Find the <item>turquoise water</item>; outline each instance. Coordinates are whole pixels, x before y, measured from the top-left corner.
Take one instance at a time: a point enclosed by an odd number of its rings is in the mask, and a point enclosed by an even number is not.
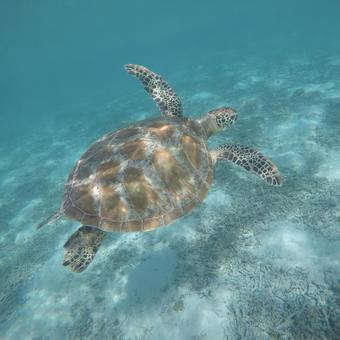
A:
[[[0,6],[0,339],[340,339],[340,73],[340,3],[336,1],[192,1],[16,1],[2,0]],[[205,200],[190,213],[168,226],[149,233],[111,234],[104,241],[91,265],[81,274],[70,273],[62,265],[63,245],[80,224],[64,220],[36,231],[35,226],[59,207],[65,181],[74,163],[90,144],[106,133],[142,119],[159,115],[158,110],[139,84],[123,70],[124,63],[142,64],[163,75],[182,98],[185,115],[199,119],[204,112],[227,104],[237,109],[239,118],[235,125],[209,140],[209,148],[224,143],[242,143],[263,151],[278,165],[284,177],[284,185],[279,188],[269,187],[255,177],[228,163],[219,164],[215,170],[213,183]]]

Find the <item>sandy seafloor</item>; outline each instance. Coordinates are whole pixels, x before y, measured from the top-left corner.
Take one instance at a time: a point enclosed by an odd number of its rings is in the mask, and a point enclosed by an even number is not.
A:
[[[340,57],[304,57],[273,61],[255,58],[223,63],[223,57],[216,65],[202,64],[180,65],[177,72],[166,77],[183,99],[185,114],[195,117],[208,110],[223,105],[231,105],[239,111],[239,120],[232,128],[209,140],[211,148],[226,142],[247,144],[262,151],[278,165],[285,179],[282,188],[269,187],[255,177],[228,163],[221,163],[216,167],[213,183],[207,198],[188,215],[167,226],[149,233],[111,234],[104,241],[92,264],[81,275],[70,273],[62,267],[63,244],[78,227],[77,222],[63,221],[36,231],[35,225],[59,207],[65,179],[74,163],[90,144],[106,132],[159,113],[136,81],[135,91],[124,97],[112,97],[112,101],[97,108],[84,103],[82,119],[72,119],[72,112],[64,112],[57,121],[49,121],[24,135],[21,140],[0,145],[0,254],[0,339],[284,339],[340,339]]]

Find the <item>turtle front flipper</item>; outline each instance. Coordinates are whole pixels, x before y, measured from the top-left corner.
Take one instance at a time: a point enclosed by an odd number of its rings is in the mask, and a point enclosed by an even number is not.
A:
[[[220,146],[215,150],[211,151],[212,158],[216,161],[223,159],[231,161],[249,171],[254,173],[261,178],[271,185],[277,186],[281,186],[282,182],[282,177],[278,169],[273,162],[266,157],[258,151],[247,146],[242,145],[238,144],[225,144]]]
[[[155,73],[143,66],[140,65],[130,64],[125,65],[125,69],[128,73],[133,75],[141,81],[145,89],[156,103],[162,114],[167,115],[181,117],[182,115],[182,105],[180,99],[175,92],[163,78],[159,75]]]
[[[101,230],[97,228],[88,226],[82,226],[72,235],[64,245],[65,252],[64,257],[63,265],[68,267],[71,271],[76,272],[81,272],[87,268],[87,267],[93,259],[104,237],[105,233]]]

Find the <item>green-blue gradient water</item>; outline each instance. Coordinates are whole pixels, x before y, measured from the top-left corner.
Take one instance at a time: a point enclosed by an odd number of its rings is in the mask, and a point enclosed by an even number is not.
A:
[[[302,0],[298,1],[260,0],[85,1],[1,0],[0,8],[0,339],[315,339],[340,339],[340,1]],[[149,233],[111,234],[106,238],[90,266],[81,274],[71,273],[62,266],[63,244],[79,226],[78,222],[62,220],[36,231],[36,225],[59,208],[65,181],[75,162],[91,143],[106,133],[145,118],[161,115],[142,87],[122,69],[125,63],[141,64],[164,76],[182,99],[185,115],[197,118],[210,109],[225,105],[234,107],[240,115],[237,124],[209,140],[210,149],[222,143],[242,143],[261,150],[277,164],[285,179],[281,188],[267,187],[262,181],[231,164],[222,163],[216,167],[212,186],[205,200],[190,213],[169,225]]]

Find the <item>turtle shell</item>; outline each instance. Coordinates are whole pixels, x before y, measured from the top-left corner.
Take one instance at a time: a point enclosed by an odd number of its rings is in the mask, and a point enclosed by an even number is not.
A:
[[[91,146],[76,163],[66,183],[62,207],[62,211],[66,217],[80,221],[84,225],[95,226],[105,231],[147,231],[166,224],[188,212],[206,196],[212,179],[212,160],[207,147],[207,139],[199,123],[191,119],[172,117],[160,117],[160,118],[142,121],[137,124],[105,135]]]

